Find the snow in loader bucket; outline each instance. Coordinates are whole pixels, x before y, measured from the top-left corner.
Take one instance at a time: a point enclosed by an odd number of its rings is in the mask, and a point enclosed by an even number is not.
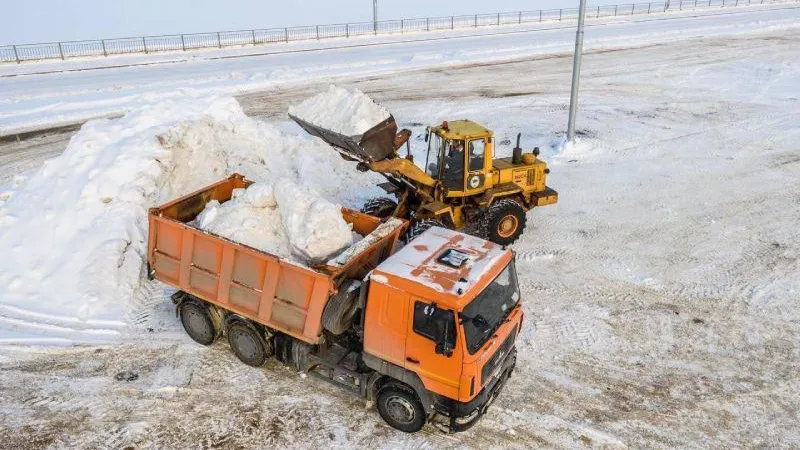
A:
[[[311,123],[289,113],[289,117],[311,135],[318,137],[338,150],[343,155],[362,162],[374,162],[381,161],[389,157],[395,150],[395,137],[397,133],[397,126],[394,117],[390,115],[387,119],[379,123],[360,135],[348,136],[326,128]]]

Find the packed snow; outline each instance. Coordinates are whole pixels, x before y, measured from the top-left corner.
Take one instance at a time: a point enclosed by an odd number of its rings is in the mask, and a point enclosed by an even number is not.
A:
[[[327,90],[289,108],[289,114],[308,122],[344,135],[360,135],[376,125],[390,117],[390,113],[368,96],[358,89],[348,90],[331,84]]]
[[[351,245],[353,238],[352,227],[343,219],[340,206],[329,201],[287,179],[278,179],[274,184],[255,183],[244,189],[235,189],[231,199],[223,203],[216,200],[210,201],[196,219],[196,227],[271,254],[303,264],[320,261]]]
[[[54,326],[71,327],[65,342],[114,338],[126,326],[125,317],[132,301],[141,296],[147,240],[147,209],[195,190],[237,172],[275,188],[258,185],[243,197],[249,207],[260,210],[273,223],[262,236],[244,210],[214,204],[199,220],[213,230],[224,231],[229,227],[244,226],[237,233],[257,238],[256,246],[270,240],[270,232],[282,237],[270,249],[279,254],[323,259],[352,241],[350,226],[341,218],[340,207],[320,197],[347,201],[355,194],[330,174],[349,169],[341,158],[316,141],[280,132],[272,125],[249,118],[233,98],[189,98],[170,100],[138,109],[119,119],[89,121],[70,141],[63,154],[47,162],[26,180],[20,176],[0,197],[0,266],[0,304],[22,320],[37,317]],[[41,335],[41,328],[0,331],[0,339]],[[275,201],[285,213],[272,212],[269,207]]]

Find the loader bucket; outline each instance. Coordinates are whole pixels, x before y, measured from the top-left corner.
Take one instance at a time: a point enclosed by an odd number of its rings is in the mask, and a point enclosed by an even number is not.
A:
[[[289,117],[311,135],[318,137],[348,156],[359,161],[370,162],[381,161],[390,157],[395,151],[395,138],[397,131],[397,124],[392,116],[371,128],[361,135],[348,136],[310,123],[290,114]]]

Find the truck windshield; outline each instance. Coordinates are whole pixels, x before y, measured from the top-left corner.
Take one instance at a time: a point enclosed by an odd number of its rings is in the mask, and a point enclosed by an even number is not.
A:
[[[484,291],[479,294],[464,310],[461,316],[464,328],[468,353],[473,354],[480,349],[502,324],[518,302],[520,297],[514,262],[513,259]]]

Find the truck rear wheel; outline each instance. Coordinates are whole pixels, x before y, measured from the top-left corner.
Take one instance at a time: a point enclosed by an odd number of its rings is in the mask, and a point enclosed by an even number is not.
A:
[[[525,211],[519,203],[511,199],[503,199],[496,202],[489,208],[484,217],[482,225],[484,238],[501,245],[508,245],[516,241],[522,233],[526,225],[526,215]]]
[[[233,352],[241,361],[250,366],[257,367],[263,366],[267,358],[267,349],[263,339],[255,329],[240,322],[235,322],[229,327],[227,332],[229,345]]]
[[[378,411],[381,416],[390,426],[401,431],[409,433],[417,432],[425,425],[427,418],[423,407],[417,396],[412,389],[394,383],[386,386],[381,389],[378,394],[376,404]]]
[[[381,218],[386,218],[391,216],[397,207],[397,202],[387,197],[376,197],[368,200],[363,206],[360,211],[366,214]]]
[[[331,297],[325,307],[323,314],[323,327],[334,335],[339,335],[343,333],[352,326],[357,308],[357,301],[359,294],[361,282],[353,279],[349,279],[344,281],[340,286],[337,294]]]
[[[186,333],[195,341],[203,345],[210,345],[216,340],[218,333],[211,318],[208,308],[201,304],[195,301],[186,301],[179,308],[181,321]]]

